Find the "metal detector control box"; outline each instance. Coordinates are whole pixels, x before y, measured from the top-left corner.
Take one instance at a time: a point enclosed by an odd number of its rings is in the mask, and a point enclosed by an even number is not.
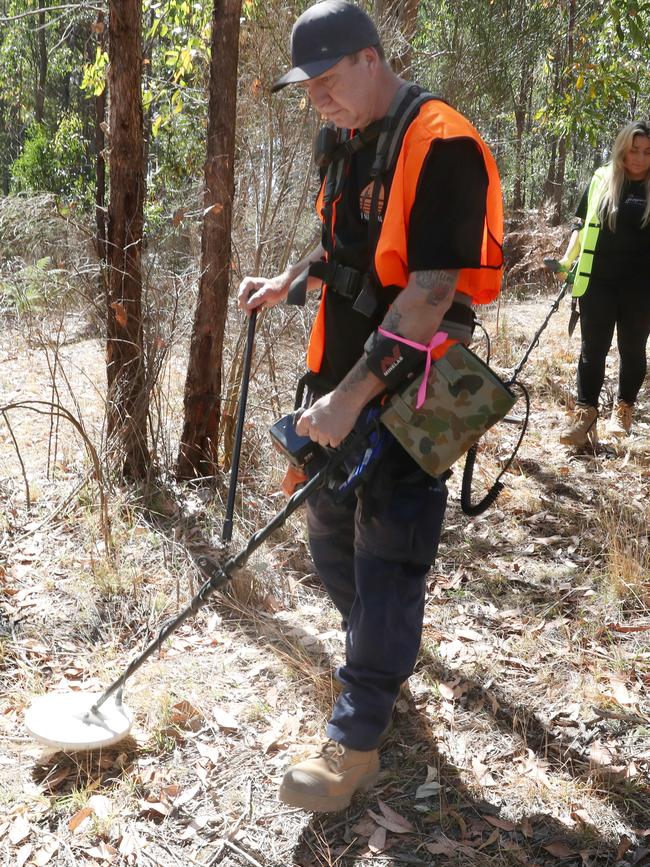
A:
[[[295,429],[296,415],[292,413],[284,416],[272,425],[269,431],[275,448],[295,467],[303,467],[308,463],[321,451],[321,447],[308,437],[298,435]]]

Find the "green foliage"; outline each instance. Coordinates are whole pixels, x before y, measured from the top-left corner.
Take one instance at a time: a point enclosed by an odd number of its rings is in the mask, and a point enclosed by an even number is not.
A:
[[[12,184],[15,192],[27,191],[31,192],[48,191],[66,197],[90,201],[91,195],[88,144],[83,135],[81,119],[75,113],[69,113],[63,116],[54,135],[43,124],[33,123],[28,130],[21,155],[11,165]]]
[[[56,301],[64,297],[69,289],[67,278],[67,272],[63,269],[55,268],[49,256],[40,259],[33,264],[27,264],[17,272],[11,275],[11,279],[4,281],[0,280],[0,297],[4,308],[8,307],[19,315],[32,314],[44,311]]]
[[[418,0],[418,24],[412,44],[413,78],[446,97],[474,122],[496,152],[507,197],[518,183],[527,206],[537,206],[554,182],[550,170],[561,137],[567,142],[565,198],[582,183],[623,122],[650,114],[650,69],[646,37],[650,29],[650,0]],[[92,177],[90,158],[95,119],[93,99],[105,89],[108,60],[96,7],[79,4],[62,14],[44,6],[46,28],[39,28],[33,0],[4,0],[0,14],[13,18],[0,26],[0,182],[10,177],[13,190],[51,190],[58,195],[89,200]],[[198,188],[204,164],[212,3],[195,0],[143,0],[143,102],[148,159],[149,229],[153,229]],[[288,63],[288,37],[292,22],[311,0],[243,0],[240,49],[238,193],[242,202],[264,186],[258,180],[282,163],[290,124],[298,136],[304,119],[301,96],[287,92],[269,100],[267,84]],[[370,13],[383,8],[381,25],[387,48],[397,54],[405,47],[399,21],[407,4],[359,0]],[[47,58],[46,82],[40,82],[39,53],[45,39]],[[569,12],[573,4],[575,15],[570,33]]]
[[[85,65],[81,85],[81,90],[91,93],[94,97],[102,94],[106,86],[106,73],[109,60],[107,52],[98,45],[96,48],[95,58],[93,62]]]
[[[144,18],[149,20],[149,26],[145,36],[146,70],[143,98],[144,110],[151,113],[151,134],[154,139],[160,135],[162,130],[173,125],[175,117],[189,107],[193,111],[205,90],[208,75],[211,4],[190,3],[186,0],[144,0]]]
[[[628,117],[643,76],[647,77],[647,50],[642,32],[650,27],[650,3],[640,3],[635,0],[611,0],[606,4],[593,6],[591,14],[579,18],[574,37],[574,55],[572,63],[566,63],[560,72],[566,87],[551,93],[535,115],[542,127],[554,133],[588,141],[595,149],[603,138],[613,136],[616,130]],[[558,58],[551,52],[551,64]]]
[[[149,177],[149,190],[151,196],[158,197],[166,192],[181,191],[191,180],[201,176],[205,159],[206,118],[186,113],[179,113],[162,127],[155,143],[156,165],[152,167]]]

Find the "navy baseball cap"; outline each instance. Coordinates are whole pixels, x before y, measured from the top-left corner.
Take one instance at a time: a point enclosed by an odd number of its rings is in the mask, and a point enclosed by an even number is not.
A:
[[[322,74],[345,57],[364,48],[380,44],[380,38],[373,20],[358,6],[344,0],[323,0],[308,8],[296,21],[292,29],[291,40],[292,69],[274,82],[270,92],[275,92],[289,84],[305,81]]]

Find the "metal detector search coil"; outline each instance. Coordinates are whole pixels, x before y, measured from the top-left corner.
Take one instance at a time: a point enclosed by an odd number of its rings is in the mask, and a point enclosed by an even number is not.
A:
[[[38,741],[48,746],[58,749],[90,750],[108,746],[121,740],[129,733],[132,723],[132,718],[119,699],[112,699],[105,702],[100,709],[94,709],[95,702],[101,697],[101,693],[70,692],[62,694],[56,693],[44,695],[36,698],[25,713],[25,725],[29,733]]]

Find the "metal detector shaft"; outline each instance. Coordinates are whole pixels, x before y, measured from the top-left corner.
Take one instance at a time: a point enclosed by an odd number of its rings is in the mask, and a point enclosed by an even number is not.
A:
[[[565,280],[560,291],[554,301],[543,322],[533,337],[527,349],[522,358],[515,368],[507,384],[509,385],[515,382],[519,374],[528,360],[531,353],[538,343],[541,335],[547,326],[552,316],[558,309],[562,299],[570,284],[568,280]]]
[[[202,607],[212,594],[229,580],[234,572],[245,564],[252,553],[263,544],[272,533],[284,524],[289,516],[298,509],[311,494],[325,483],[330,465],[328,464],[290,498],[281,512],[250,538],[245,548],[229,559],[221,566],[206,558],[198,564],[211,574],[210,579],[205,582],[191,601],[176,617],[161,628],[156,638],[145,649],[142,653],[131,662],[120,677],[108,687],[91,709],[90,713],[96,712],[101,705],[115,692],[121,689],[128,678],[139,669],[144,662],[161,647],[166,640],[182,625],[185,620],[192,616]]]
[[[237,554],[227,560],[223,566],[206,558],[197,560],[202,569],[211,574],[210,579],[205,582],[187,606],[173,619],[162,627],[157,636],[138,657],[132,660],[120,677],[112,683],[87,713],[97,713],[102,704],[114,693],[122,689],[127,679],[181,626],[183,622],[198,611],[216,589],[222,586],[231,578],[233,573],[244,565],[255,550],[260,547],[273,532],[283,526],[289,516],[301,506],[313,492],[324,485],[333,469],[341,465],[351,451],[367,438],[371,431],[377,427],[374,421],[370,426],[346,440],[343,447],[331,456],[326,465],[290,498],[283,509],[270,521],[250,538],[246,546]]]
[[[232,538],[234,508],[239,469],[243,431],[248,393],[257,314],[257,309],[253,309],[248,321],[248,327],[246,348],[242,378],[241,392],[239,404],[238,417],[232,456],[230,477],[225,517],[222,532],[222,542],[230,542]]]

